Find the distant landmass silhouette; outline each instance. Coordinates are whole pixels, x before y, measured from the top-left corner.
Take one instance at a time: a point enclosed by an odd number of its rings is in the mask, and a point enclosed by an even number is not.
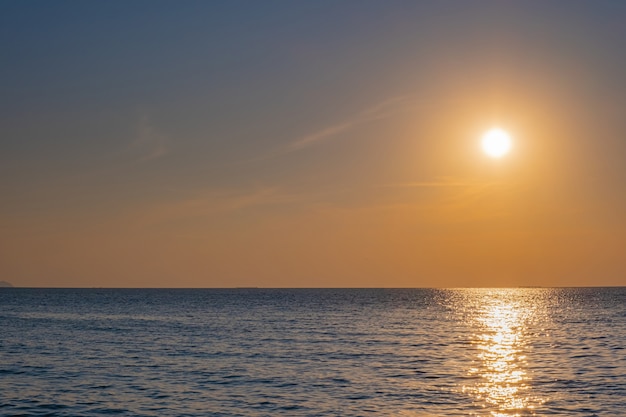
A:
[[[10,283],[6,281],[0,281],[0,287],[12,287],[14,286]]]

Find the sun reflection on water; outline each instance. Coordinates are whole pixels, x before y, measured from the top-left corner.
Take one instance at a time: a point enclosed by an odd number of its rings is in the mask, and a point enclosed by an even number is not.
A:
[[[471,342],[477,352],[474,366],[468,370],[468,376],[477,380],[476,384],[463,386],[463,391],[473,396],[478,403],[497,417],[510,416],[534,415],[534,409],[545,401],[532,395],[531,377],[527,371],[528,366],[525,353],[528,349],[528,324],[538,312],[538,305],[517,290],[486,290],[473,293],[465,302],[466,319],[475,330]]]

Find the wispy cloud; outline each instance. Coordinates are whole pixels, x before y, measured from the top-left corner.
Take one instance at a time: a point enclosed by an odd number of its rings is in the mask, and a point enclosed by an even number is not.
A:
[[[392,113],[392,109],[397,105],[406,100],[404,97],[396,97],[384,101],[354,116],[354,117],[292,141],[283,148],[283,152],[292,152],[315,144],[321,141],[327,140],[363,123],[387,117]]]
[[[387,99],[347,119],[297,138],[273,150],[267,154],[255,159],[256,160],[265,160],[297,151],[310,147],[322,142],[330,140],[358,126],[372,121],[386,118],[400,110],[402,105],[408,101],[408,97],[400,96]]]
[[[380,187],[393,188],[456,188],[463,189],[463,195],[469,195],[473,196],[491,192],[493,189],[503,185],[505,183],[498,181],[485,181],[484,179],[474,178],[461,178],[445,176],[442,176],[427,180],[403,182],[384,184]],[[509,182],[507,188],[516,187],[518,184]]]
[[[231,213],[257,207],[266,206],[293,204],[306,200],[307,196],[287,192],[277,187],[257,187],[252,189],[238,190],[209,190],[202,192],[198,192],[194,195],[173,201],[164,202],[144,209],[137,214],[141,219],[137,224],[155,224],[166,223],[173,220],[189,218],[212,217],[218,215],[227,215]]]
[[[135,137],[130,144],[130,149],[134,152],[140,154],[137,158],[138,162],[143,162],[160,158],[170,152],[166,144],[167,140],[166,136],[161,133],[154,125],[148,116],[144,115],[140,119],[137,125],[137,132]]]
[[[460,181],[451,179],[441,178],[443,179],[437,179],[430,181],[421,181],[387,184],[383,187],[398,188],[418,188],[425,187],[423,188],[444,187],[471,187],[476,185],[472,183]]]
[[[494,202],[502,199],[502,197],[519,189],[519,184],[509,182],[507,183],[496,181],[487,181],[477,178],[469,178],[461,179],[453,177],[439,177],[432,180],[387,184],[381,186],[387,188],[425,190],[436,190],[441,191],[434,195],[430,194],[424,199],[420,194],[420,199],[412,203],[424,208],[428,208],[438,212],[449,211],[455,211],[460,212],[475,206],[485,199],[489,200],[489,206],[493,206]]]

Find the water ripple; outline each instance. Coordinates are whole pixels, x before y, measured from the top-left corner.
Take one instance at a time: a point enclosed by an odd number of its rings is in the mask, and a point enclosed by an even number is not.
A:
[[[626,289],[350,290],[66,290],[0,289],[0,415],[249,416],[351,416],[374,415],[415,416],[438,415],[444,416],[621,415],[626,408],[626,355],[623,343],[626,338]]]

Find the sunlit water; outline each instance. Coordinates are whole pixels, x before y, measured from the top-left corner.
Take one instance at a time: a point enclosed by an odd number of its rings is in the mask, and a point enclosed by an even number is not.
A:
[[[603,289],[315,290],[100,290],[0,289],[0,415],[91,416],[109,414],[136,416],[238,416],[352,416],[375,415],[414,416],[516,416],[545,415],[626,416],[626,288]]]

